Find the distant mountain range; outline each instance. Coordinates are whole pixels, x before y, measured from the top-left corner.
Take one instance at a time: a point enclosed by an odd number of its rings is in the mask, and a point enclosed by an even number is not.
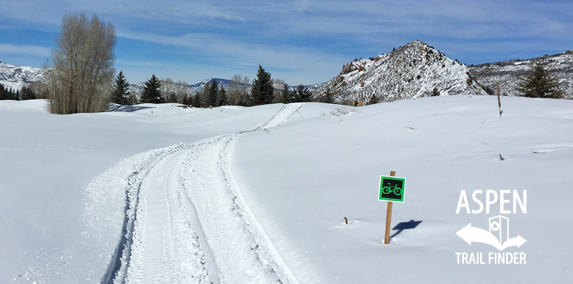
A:
[[[556,77],[566,98],[573,98],[573,49],[559,54],[526,60],[517,60],[468,66],[446,56],[441,52],[421,41],[413,41],[388,53],[365,59],[358,59],[344,65],[340,73],[328,82],[304,86],[314,93],[315,99],[330,93],[336,102],[367,102],[374,96],[379,101],[386,101],[429,96],[433,94],[447,95],[466,94],[491,94],[495,92],[497,83],[499,83],[502,95],[515,96],[517,83],[526,73],[534,62],[540,63]],[[16,90],[34,81],[41,81],[45,79],[46,70],[23,66],[14,66],[0,61],[0,85]],[[214,80],[228,88],[231,81],[227,79],[211,78],[188,86],[190,94],[201,92],[207,83]],[[145,83],[130,84],[130,90],[138,95],[143,91]],[[289,85],[291,90],[298,86]]]
[[[0,84],[2,84],[7,88],[14,90],[19,90],[23,87],[27,85],[31,82],[37,81],[41,81],[46,80],[44,76],[47,71],[43,69],[25,66],[16,66],[5,63],[0,61]]]

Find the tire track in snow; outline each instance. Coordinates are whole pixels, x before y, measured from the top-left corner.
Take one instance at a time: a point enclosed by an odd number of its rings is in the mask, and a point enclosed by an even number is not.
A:
[[[225,283],[299,283],[284,262],[272,243],[242,198],[238,187],[230,170],[230,159],[234,142],[240,134],[234,134],[217,137],[198,145],[195,153],[189,156],[184,168],[190,178],[184,182],[190,199],[196,204],[202,226],[221,274],[221,281]]]
[[[284,123],[298,111],[304,105],[301,103],[291,103],[293,104],[288,104],[283,106],[276,114],[267,121],[254,130],[254,131],[263,129],[282,125]],[[247,132],[251,132],[253,131],[249,131]],[[241,132],[244,133],[246,132]]]
[[[242,134],[280,125],[285,122],[301,108],[303,104],[291,104],[284,106],[270,119],[254,130],[215,137],[190,145],[181,145],[169,151],[160,151],[142,166],[143,172],[135,171],[126,194],[126,210],[122,236],[102,283],[299,283],[296,279],[242,198],[238,187],[231,172],[230,161],[235,140]]]
[[[174,146],[156,150],[152,150],[135,156],[128,160],[134,160],[132,165],[134,169],[130,174],[126,176],[125,197],[124,222],[123,220],[122,230],[119,241],[108,265],[107,271],[102,278],[101,283],[122,283],[122,279],[124,279],[127,267],[130,261],[135,222],[136,221],[142,182],[154,165],[167,156],[189,146],[184,144],[180,144]],[[104,187],[107,185],[96,185],[93,187]],[[121,168],[125,166],[120,164],[116,167]],[[115,172],[111,168],[109,172]]]
[[[131,260],[127,272],[126,283],[219,283],[215,268],[208,265],[213,262],[208,247],[200,245],[199,235],[195,227],[196,219],[190,220],[185,213],[188,213],[186,206],[180,200],[181,183],[179,179],[179,174],[183,159],[189,154],[190,150],[182,150],[171,155],[160,161],[143,181],[136,222],[131,253]]]

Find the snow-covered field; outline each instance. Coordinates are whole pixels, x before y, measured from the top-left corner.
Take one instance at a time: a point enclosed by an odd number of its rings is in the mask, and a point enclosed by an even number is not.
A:
[[[514,98],[503,98],[503,117],[498,117],[497,98],[482,96],[449,96],[383,103],[360,108],[314,103],[204,109],[185,109],[171,105],[139,105],[135,111],[61,116],[47,113],[41,100],[19,102],[0,101],[0,283],[422,283],[573,283],[573,216],[570,204],[573,200],[571,173],[573,162],[573,101]],[[456,213],[462,190],[468,193],[470,212],[480,208],[471,195],[481,189],[485,193],[476,195],[486,208],[486,190],[501,195],[504,189],[527,194],[525,214],[520,208],[501,215],[509,218],[509,238],[519,236],[526,240],[521,247],[509,247],[500,253],[523,253],[527,260],[521,264],[489,264],[489,255],[500,251],[482,242],[467,243],[455,233],[469,224],[487,230],[489,218],[500,215],[500,200],[478,214]],[[383,245],[386,202],[378,201],[379,177],[392,171],[407,179],[405,203],[393,203],[391,244]],[[483,257],[484,264],[457,264],[462,252]],[[509,194],[504,208],[512,210],[514,202]]]

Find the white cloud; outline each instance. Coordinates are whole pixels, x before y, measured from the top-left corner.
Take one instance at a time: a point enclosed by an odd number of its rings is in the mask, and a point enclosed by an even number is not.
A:
[[[51,51],[51,49],[46,47],[34,45],[22,45],[4,44],[0,44],[0,54],[22,54],[38,56],[44,56],[46,57],[50,55]]]
[[[317,78],[317,74],[324,74],[324,70],[338,70],[348,59],[336,54],[329,54],[320,50],[308,47],[277,46],[251,43],[236,41],[220,36],[205,33],[187,34],[178,37],[145,33],[129,32],[118,32],[118,36],[132,39],[160,44],[181,46],[187,48],[187,52],[211,58],[229,67],[234,66],[239,68],[249,66],[257,66],[257,64],[272,68],[280,69],[283,75],[295,79],[290,73],[303,73],[306,75],[298,75],[296,79],[306,81],[306,83],[313,83],[307,80],[313,78]]]
[[[316,73],[327,72],[319,76],[334,76],[345,62],[355,57],[375,56],[416,39],[423,40],[429,44],[449,50],[462,61],[464,56],[475,58],[474,50],[479,49],[479,53],[500,56],[517,53],[525,46],[533,50],[543,50],[554,46],[571,48],[572,40],[569,34],[573,27],[573,20],[570,16],[573,4],[566,1],[475,0],[471,1],[437,0],[406,0],[400,1],[378,0],[302,0],[282,1],[248,0],[243,1],[229,0],[212,1],[202,0],[137,0],[115,1],[111,0],[91,1],[59,0],[42,1],[30,0],[0,0],[0,18],[9,19],[0,23],[4,27],[13,25],[30,29],[58,31],[63,14],[83,11],[89,16],[95,13],[102,19],[115,25],[119,37],[162,45],[161,51],[153,46],[145,53],[152,58],[139,58],[143,61],[156,60],[155,55],[161,53],[162,62],[176,61],[182,53],[188,58],[199,57],[223,66],[209,66],[210,70],[221,71],[255,65],[272,66],[287,76],[310,80],[319,77]],[[48,55],[47,49],[28,49],[28,53],[42,53]],[[25,53],[19,49],[9,48],[14,52]]]

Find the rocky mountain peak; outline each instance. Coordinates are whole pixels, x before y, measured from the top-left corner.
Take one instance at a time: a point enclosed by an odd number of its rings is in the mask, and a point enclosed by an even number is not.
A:
[[[355,60],[344,65],[340,74],[321,87],[316,93],[317,97],[323,96],[328,92],[332,93],[336,102],[353,101],[367,102],[374,96],[381,101],[389,101],[408,98],[429,96],[433,94],[447,95],[464,94],[486,94],[470,76],[467,66],[449,58],[439,51],[425,43],[417,40],[409,43],[390,52],[370,58]]]

